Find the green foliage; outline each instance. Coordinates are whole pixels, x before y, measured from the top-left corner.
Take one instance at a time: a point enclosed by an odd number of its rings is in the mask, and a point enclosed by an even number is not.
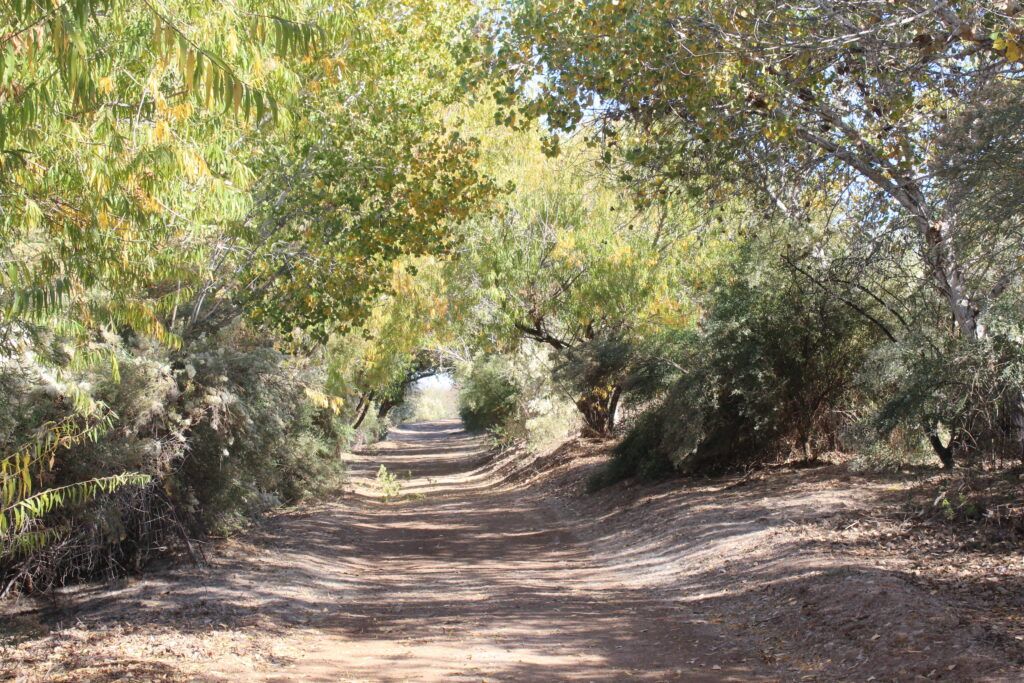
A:
[[[835,450],[845,417],[863,394],[859,375],[869,352],[880,336],[863,318],[807,281],[799,273],[783,268],[754,269],[745,258],[723,273],[707,299],[708,311],[699,334],[692,335],[679,365],[679,378],[659,404],[639,420],[615,450],[614,460],[593,484],[610,483],[629,476],[662,476],[674,471],[688,474],[711,473],[786,456],[811,457],[823,450]],[[748,245],[759,253],[767,247],[755,243]]]
[[[364,317],[375,304],[375,297],[387,292],[395,260],[445,252],[451,247],[451,227],[492,194],[492,184],[477,171],[478,142],[464,134],[447,112],[464,98],[469,66],[461,57],[462,29],[473,19],[474,3],[464,0],[453,2],[373,0],[347,6],[344,26],[333,35],[336,47],[300,69],[302,85],[296,94],[299,106],[278,144],[262,149],[256,164],[262,171],[256,188],[257,204],[242,228],[243,238],[256,254],[242,263],[245,279],[253,283],[245,292],[246,304],[255,318],[286,332],[297,325],[327,337],[335,328]]]
[[[450,334],[451,303],[445,293],[443,278],[444,264],[434,257],[407,258],[393,262],[388,293],[375,297],[374,304],[360,324],[344,334],[335,334],[327,344],[329,379],[328,385],[333,394],[352,404],[368,402],[399,404],[410,383],[437,370],[439,358],[428,350],[443,346]]]
[[[7,325],[44,324],[82,342],[96,325],[126,326],[173,346],[180,341],[166,326],[166,314],[185,299],[207,264],[204,239],[221,232],[244,212],[249,174],[243,158],[227,151],[271,119],[288,80],[266,74],[265,62],[276,59],[282,74],[315,47],[314,29],[277,12],[273,18],[232,6],[205,7],[192,3],[138,4],[81,0],[64,4],[24,2],[0,10],[4,35],[2,87],[6,100],[0,122],[3,219],[0,241],[6,254],[0,274],[0,299]],[[266,33],[277,34],[276,47],[265,42]]]
[[[493,430],[500,431],[515,414],[519,388],[509,375],[510,371],[507,363],[500,357],[481,358],[472,364],[467,372],[459,375],[459,413],[467,429],[471,431]]]
[[[553,136],[578,130],[602,149],[604,166],[634,186],[639,197],[669,200],[680,196],[712,207],[743,197],[796,226],[819,222],[844,238],[813,259],[832,275],[814,282],[885,331],[889,340],[946,348],[948,336],[969,344],[950,357],[971,356],[972,368],[1004,358],[987,350],[1000,306],[1016,307],[1023,295],[1016,256],[1022,235],[1018,182],[1010,172],[1021,153],[1021,17],[984,2],[963,2],[954,7],[870,2],[751,3],[729,0],[707,3],[623,3],[613,0],[582,3],[516,0],[496,19],[494,71],[505,87],[495,87],[502,121],[543,116]],[[942,411],[920,404],[917,417],[933,435],[939,420],[954,434],[977,431],[965,413],[991,413],[992,399],[969,392],[977,408],[955,409],[959,394],[947,392]],[[1003,406],[1004,430],[1019,431],[1024,408],[1016,398],[1013,406]],[[1011,380],[994,390],[1000,396],[1014,395],[1020,386]],[[931,301],[905,303],[906,292]],[[921,389],[919,400],[936,391]]]
[[[420,385],[411,387],[406,393],[402,404],[392,415],[393,420],[400,423],[421,422],[455,419],[459,418],[459,398],[458,393],[454,387],[435,385]]]
[[[21,385],[28,392],[11,400],[0,457],[6,474],[18,474],[22,487],[4,494],[1,563],[8,564],[10,548],[41,550],[42,543],[64,542],[74,530],[60,524],[61,514],[102,505],[118,487],[141,488],[149,479],[147,472],[118,472],[111,462],[95,469],[80,468],[78,481],[61,470],[66,455],[121,436],[118,411],[106,408],[79,379],[100,364],[109,364],[113,381],[119,376],[117,350],[102,339],[116,330],[149,337],[173,349],[183,342],[171,323],[208,268],[206,244],[243,213],[248,173],[242,159],[226,150],[276,118],[284,83],[257,74],[264,60],[277,59],[283,72],[316,49],[317,31],[279,11],[264,17],[245,8],[170,2],[158,6],[111,1],[77,0],[71,3],[19,2],[0,8],[0,71],[0,214],[0,333],[3,373],[27,371]],[[37,381],[50,384],[54,409],[46,410],[30,398]],[[266,45],[266,33],[277,34],[276,47]]]
[[[386,503],[399,498],[401,494],[402,485],[398,474],[388,470],[384,464],[381,464],[378,470],[376,478],[377,485],[381,492],[382,501]]]
[[[105,343],[117,362],[116,378],[110,365],[93,366],[66,375],[68,380],[88,388],[109,419],[85,438],[77,408],[62,400],[62,389],[42,366],[27,364],[2,366],[0,382],[13,398],[0,411],[0,442],[24,441],[24,434],[50,434],[49,447],[31,452],[32,479],[40,489],[24,494],[23,472],[3,468],[7,530],[0,568],[3,584],[30,580],[37,588],[134,564],[130,557],[145,556],[153,547],[179,545],[183,533],[230,532],[264,510],[336,490],[344,474],[342,451],[357,439],[343,410],[314,399],[325,392],[326,376],[318,358],[284,354],[241,323],[173,351],[141,339],[130,343],[111,336]],[[34,425],[47,424],[45,433]]]
[[[72,404],[70,413],[48,420],[31,432],[19,434],[21,425],[17,421],[5,420],[12,428],[4,440],[25,439],[29,441],[0,459],[0,565],[37,551],[66,534],[66,529],[58,524],[51,524],[53,512],[69,508],[78,508],[95,499],[125,486],[142,486],[150,481],[146,474],[124,472],[46,487],[40,485],[52,478],[58,456],[67,449],[98,440],[112,427],[113,415],[106,407],[82,399]]]
[[[697,224],[684,203],[651,205],[605,175],[584,170],[598,161],[592,150],[581,144],[567,144],[563,158],[547,158],[537,144],[538,131],[531,128],[524,132],[489,135],[484,150],[484,165],[499,182],[506,181],[515,187],[492,212],[481,213],[463,225],[460,232],[467,249],[452,265],[452,279],[467,283],[472,299],[468,307],[472,333],[486,337],[482,347],[509,354],[524,343],[544,345],[556,353],[556,366],[568,369],[555,377],[560,389],[571,392],[590,430],[606,436],[612,429],[626,367],[621,363],[591,362],[615,355],[594,353],[610,344],[639,344],[668,328],[693,324],[697,313],[676,285]]]
[[[622,421],[631,426],[595,487],[631,476],[707,473],[854,446],[867,460],[893,462],[929,443],[946,465],[1019,459],[1024,451],[1024,278],[1020,276],[1024,143],[1021,18],[979,2],[929,6],[868,0],[662,2],[512,0],[496,7],[465,0],[162,2],[16,0],[0,9],[0,389],[0,415],[0,592],[135,565],[177,535],[235,530],[260,511],[331,491],[343,473],[341,452],[385,433],[391,408],[408,403],[396,419],[434,419],[452,414],[449,397],[408,389],[458,358],[459,412],[468,427],[539,448],[578,427],[607,439]],[[386,501],[400,494],[399,480],[382,466],[378,478]]]
[[[342,412],[322,407],[308,397],[310,388],[323,391],[325,378],[312,359],[289,357],[257,340],[243,329],[233,335],[229,332],[195,349],[179,375],[177,404],[190,416],[188,453],[178,467],[178,496],[196,509],[208,529],[223,534],[245,523],[247,518],[272,506],[296,502],[338,487],[344,472],[342,451],[355,437]]]
[[[880,434],[887,435],[899,430],[923,429],[924,433],[943,431],[952,455],[960,462],[967,464],[988,460],[1018,460],[1020,452],[1016,407],[1024,387],[1024,352],[1016,339],[995,333],[979,343],[952,338],[942,338],[928,345],[913,345],[913,339],[877,360],[867,374],[875,394],[881,397],[870,414],[874,426]]]
[[[479,356],[471,362],[458,366],[456,375],[461,417],[469,429],[487,431],[501,443],[518,443],[534,450],[546,449],[563,440],[579,428],[579,412],[572,399],[560,391],[554,379],[555,354],[543,347],[527,346],[512,354]]]
[[[459,29],[472,21],[473,4],[383,0],[367,3],[280,2],[131,4],[117,0],[79,0],[66,4],[18,2],[0,11],[0,248],[0,373],[11,380],[17,398],[0,415],[0,462],[4,464],[3,571],[9,570],[6,548],[58,540],[57,528],[78,532],[92,511],[123,509],[133,494],[111,495],[115,486],[150,492],[149,477],[166,488],[167,503],[202,529],[236,528],[255,509],[329,489],[341,470],[338,447],[381,434],[383,422],[373,413],[354,430],[355,396],[392,392],[414,360],[427,331],[406,335],[424,315],[414,306],[395,312],[387,303],[396,259],[445,251],[450,221],[461,218],[489,193],[489,183],[476,172],[476,145],[445,112],[465,94]],[[322,353],[316,342],[332,339],[351,349],[363,368],[323,378],[295,365]],[[264,339],[258,344],[231,336],[239,328]],[[31,579],[30,561],[18,560],[18,577]],[[50,407],[38,397],[37,384],[48,384]],[[348,344],[368,335],[376,341]]]

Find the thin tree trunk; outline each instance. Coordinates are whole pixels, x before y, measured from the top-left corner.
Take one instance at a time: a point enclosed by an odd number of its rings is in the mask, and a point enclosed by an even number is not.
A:
[[[365,418],[373,399],[373,393],[369,392],[361,397],[360,402],[357,408],[357,416],[352,426],[355,429],[359,429]]]
[[[940,460],[944,469],[953,469],[955,462],[954,453],[955,437],[951,437],[949,445],[944,445],[941,440],[935,427],[925,425],[924,427],[929,441],[933,449]]]
[[[621,386],[616,385],[613,389],[609,403],[608,414],[608,424],[609,432],[614,431],[617,423],[617,411],[621,396],[622,390]]]
[[[396,402],[389,399],[383,400],[378,409],[377,415],[379,420],[383,420],[387,415],[390,411],[390,410],[396,406]]]
[[[951,312],[962,335],[968,340],[979,340],[985,337],[985,329],[979,322],[979,309],[972,295],[968,292],[963,273],[951,241],[951,227],[948,221],[929,221],[921,217],[916,219],[927,247],[925,258],[939,289],[946,298]]]
[[[805,462],[811,463],[816,461],[816,455],[813,451],[811,444],[811,440],[810,436],[805,434],[801,438],[801,448]]]

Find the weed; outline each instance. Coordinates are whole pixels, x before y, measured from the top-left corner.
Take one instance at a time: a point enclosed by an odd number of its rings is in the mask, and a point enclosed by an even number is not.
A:
[[[381,464],[377,473],[377,484],[381,491],[383,502],[389,502],[394,499],[397,499],[401,494],[402,484],[398,474],[389,471],[384,464]]]

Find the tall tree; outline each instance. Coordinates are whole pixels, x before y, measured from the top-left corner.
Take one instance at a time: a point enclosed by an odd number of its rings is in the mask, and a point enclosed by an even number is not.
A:
[[[693,220],[682,203],[651,206],[639,204],[612,179],[586,171],[596,162],[593,150],[573,143],[562,158],[550,159],[541,152],[536,129],[523,133],[496,130],[488,135],[484,162],[500,184],[507,180],[515,188],[489,212],[479,214],[462,226],[463,243],[453,267],[462,272],[454,278],[467,278],[480,300],[474,310],[483,333],[492,335],[495,347],[508,349],[524,341],[548,346],[571,372],[562,373],[563,385],[575,392],[574,400],[590,431],[604,437],[613,431],[627,358],[597,351],[655,334],[663,325],[692,325],[696,313],[680,294],[677,271],[690,243],[685,239]]]
[[[1008,246],[1024,242],[1017,217],[990,225],[981,240],[950,189],[950,172],[964,179],[970,167],[939,170],[937,153],[950,121],[969,109],[982,113],[996,98],[1020,94],[1022,17],[1015,3],[899,1],[780,3],[735,1],[622,3],[612,0],[578,3],[543,0],[515,1],[499,23],[500,63],[526,102],[509,106],[528,117],[543,114],[554,132],[574,130],[590,119],[597,123],[596,136],[629,165],[630,178],[652,180],[656,189],[682,184],[713,199],[732,187],[753,188],[791,219],[803,222],[822,200],[854,196],[885,202],[875,218],[911,235],[924,273],[943,302],[958,336],[977,342],[989,336],[986,315],[1007,291],[1020,287],[1021,263],[1006,256]],[[862,235],[870,238],[880,233],[876,224],[861,224]]]
[[[374,296],[387,289],[393,261],[400,257],[443,253],[450,247],[453,223],[464,218],[491,193],[491,185],[477,170],[477,142],[463,134],[454,106],[466,97],[471,66],[466,59],[464,31],[473,24],[474,4],[467,1],[444,3],[433,0],[373,0],[347,8],[332,49],[300,71],[302,82],[292,123],[278,143],[262,150],[254,209],[243,226],[243,237],[254,253],[244,256],[245,278],[250,281],[248,305],[257,318],[287,330],[296,325],[328,333],[332,325],[357,319],[373,306]]]

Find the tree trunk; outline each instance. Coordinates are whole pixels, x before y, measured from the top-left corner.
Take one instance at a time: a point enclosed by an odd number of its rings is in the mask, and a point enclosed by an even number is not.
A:
[[[365,418],[373,399],[373,393],[369,392],[361,397],[357,409],[357,415],[352,427],[355,429],[359,429]]]
[[[929,221],[921,216],[917,221],[926,245],[925,259],[931,271],[938,288],[946,298],[951,312],[963,337],[970,340],[979,340],[985,337],[985,329],[979,322],[979,309],[973,297],[968,291],[961,267],[952,244],[951,235],[952,229],[948,221]]]
[[[798,137],[826,152],[861,174],[908,211],[923,242],[923,258],[937,287],[944,296],[963,335],[971,340],[984,337],[984,328],[978,322],[980,312],[977,299],[968,292],[963,270],[952,239],[955,227],[949,217],[939,217],[925,190],[917,179],[894,172],[886,160],[868,146],[862,145],[858,131],[837,113],[819,104],[812,108],[820,123],[830,125],[843,132],[847,142],[832,140],[807,127],[799,127],[796,132]]]
[[[954,465],[954,448],[956,440],[955,437],[951,437],[949,445],[943,445],[935,427],[926,424],[924,427],[929,441],[933,449],[940,460],[944,469],[952,469]]]
[[[609,401],[608,420],[609,432],[614,431],[617,423],[617,412],[622,390],[620,386],[617,385],[613,387],[611,396]]]
[[[805,462],[810,463],[815,462],[817,457],[812,448],[810,434],[805,434],[800,438],[803,456]]]
[[[377,416],[379,420],[383,420],[387,415],[393,407],[394,408],[398,403],[390,399],[384,399],[379,406]]]
[[[1024,461],[1024,393],[1019,393],[1014,400],[1010,412],[1010,420],[1018,449],[1017,457]]]

